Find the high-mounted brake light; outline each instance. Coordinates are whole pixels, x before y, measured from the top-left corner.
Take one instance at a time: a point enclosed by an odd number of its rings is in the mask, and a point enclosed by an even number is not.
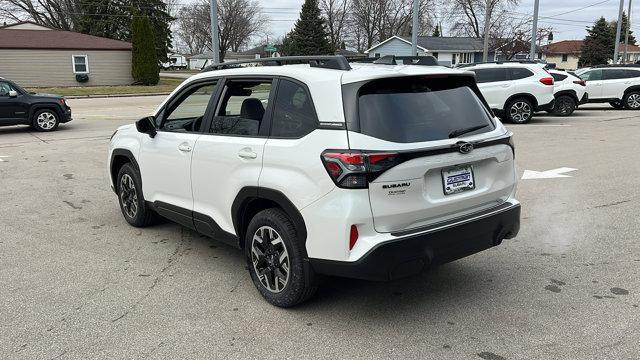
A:
[[[576,80],[572,82],[575,84],[577,84],[582,86],[586,86],[586,81],[584,80]]]
[[[381,173],[396,165],[400,162],[400,157],[398,153],[388,152],[366,152],[346,150],[329,150],[322,154],[322,161],[328,173],[336,185],[342,188],[360,189],[368,187],[368,182]]]
[[[554,85],[554,81],[553,77],[544,77],[539,80],[542,84],[546,85],[550,85],[550,86]]]

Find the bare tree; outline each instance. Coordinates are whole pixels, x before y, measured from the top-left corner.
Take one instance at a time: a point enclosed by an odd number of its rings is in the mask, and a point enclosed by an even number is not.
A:
[[[485,32],[484,25],[485,14],[488,6],[491,20],[490,32],[496,27],[506,28],[505,23],[514,17],[508,15],[508,13],[513,6],[518,4],[521,0],[449,0],[449,17],[453,25],[451,29],[453,33],[460,36],[478,37],[483,37]]]
[[[242,47],[248,44],[252,37],[260,35],[266,27],[268,20],[263,14],[262,9],[257,0],[218,0],[218,8],[221,60],[228,50],[236,52]],[[208,0],[199,0],[199,1],[182,7],[178,12],[176,28],[178,36],[191,53],[200,53],[206,50],[211,50],[210,23],[210,6]]]
[[[64,30],[73,30],[74,26],[77,22],[77,2],[74,0],[40,0],[36,1],[30,0],[0,0],[0,17],[4,17],[10,20],[21,21],[29,19],[43,25]]]
[[[343,36],[344,36],[343,32],[347,24],[349,14],[348,11],[350,2],[347,0],[321,0],[319,5],[322,13],[326,20],[327,30],[329,37],[330,46],[335,50],[340,49],[341,45],[344,40]]]

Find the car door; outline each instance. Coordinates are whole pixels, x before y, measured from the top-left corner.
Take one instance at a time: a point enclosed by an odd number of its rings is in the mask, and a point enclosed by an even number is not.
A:
[[[207,125],[206,131],[197,141],[193,154],[192,167],[192,177],[194,204],[194,220],[196,227],[200,232],[221,240],[234,240],[229,235],[235,234],[232,216],[232,208],[235,198],[242,189],[248,187],[257,187],[262,165],[264,147],[267,140],[274,92],[277,80],[267,77],[263,78],[227,78],[222,88],[214,109],[214,115]]]
[[[5,122],[14,121],[25,117],[25,111],[21,101],[22,94],[18,92],[18,96],[13,97],[9,96],[11,91],[16,91],[8,82],[4,81],[0,81],[0,123]]]
[[[625,69],[603,69],[602,92],[602,98],[617,99],[622,98],[622,97],[627,86],[626,84],[629,80]]]
[[[587,91],[589,95],[589,99],[603,99],[603,90],[602,69],[595,69],[593,70],[589,70],[579,75],[581,79],[586,81]]]
[[[472,70],[476,73],[476,77],[479,89],[492,109],[502,110],[504,108],[506,100],[515,93],[515,86],[514,82],[510,81],[507,69],[508,68],[499,67],[495,68],[483,68]]]
[[[142,136],[139,163],[145,200],[153,202],[165,211],[171,211],[175,221],[187,226],[193,227],[190,216],[193,206],[193,201],[191,181],[191,161],[196,141],[201,135],[203,125],[206,119],[211,113],[212,99],[217,89],[217,79],[202,80],[187,86],[171,99],[159,113],[156,120],[158,126],[157,135],[152,138],[148,136]]]

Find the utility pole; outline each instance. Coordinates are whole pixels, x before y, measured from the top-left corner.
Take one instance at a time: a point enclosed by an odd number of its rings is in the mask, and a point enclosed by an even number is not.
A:
[[[616,36],[613,63],[617,65],[619,54],[619,49],[621,33],[622,21],[623,10],[624,0],[620,0],[619,9],[618,24],[617,22]]]
[[[491,12],[492,4],[493,0],[486,0],[485,12],[484,33],[483,56],[483,62],[487,62],[488,60],[489,37],[490,24]]]
[[[421,0],[413,0],[413,12],[412,35],[412,53],[413,57],[418,55],[417,50],[417,40],[419,24],[419,1]]]
[[[626,64],[627,58],[627,51],[629,40],[629,34],[631,23],[631,18],[632,0],[629,0],[628,12],[627,13],[628,20],[625,37],[625,47],[623,53],[623,58],[622,62]]]
[[[530,56],[530,60],[533,61],[535,60],[536,50],[538,23],[539,4],[539,0],[535,0],[534,7],[534,12],[532,28],[532,36],[531,43]]]
[[[211,20],[211,37],[213,57],[213,63],[216,64],[220,63],[219,35],[217,9],[217,0],[210,0]]]

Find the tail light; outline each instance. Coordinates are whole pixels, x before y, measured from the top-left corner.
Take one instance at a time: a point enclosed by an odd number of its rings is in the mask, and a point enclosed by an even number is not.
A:
[[[350,231],[349,246],[349,250],[352,250],[355,245],[356,241],[357,242],[359,235],[358,230],[356,225],[351,225]]]
[[[400,162],[400,154],[391,152],[366,152],[346,150],[328,150],[323,153],[321,158],[328,173],[336,185],[341,188],[360,189],[367,188],[369,182],[383,172],[396,165]]]
[[[576,80],[572,82],[575,84],[577,84],[582,86],[586,86],[586,81],[584,80]]]
[[[554,85],[554,81],[553,77],[544,77],[539,80],[542,84],[551,86]]]
[[[65,100],[62,98],[61,99],[60,97],[59,102],[63,107],[65,104]]]

